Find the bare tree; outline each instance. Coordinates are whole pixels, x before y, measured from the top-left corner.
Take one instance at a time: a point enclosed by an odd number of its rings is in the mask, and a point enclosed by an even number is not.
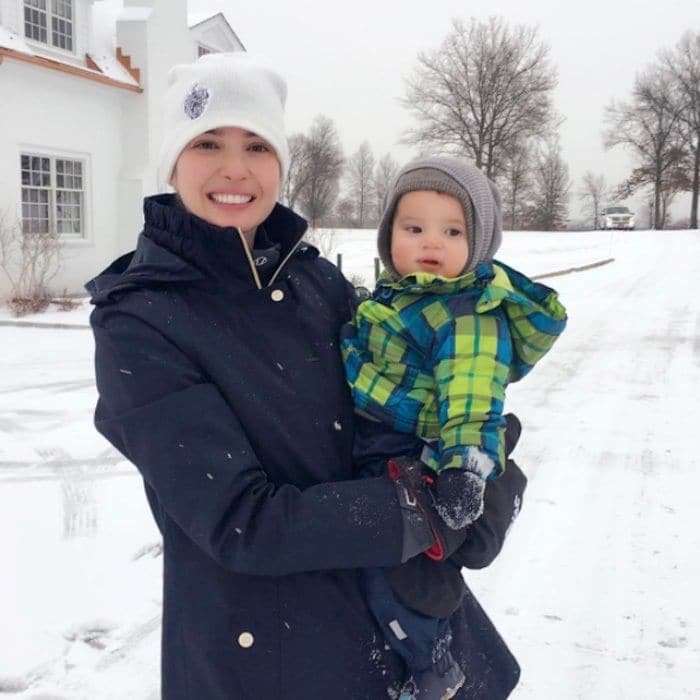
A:
[[[339,181],[344,160],[339,138],[336,128],[332,120],[324,115],[318,115],[313,121],[307,138],[305,166],[307,170],[304,185],[299,194],[299,205],[309,220],[311,228],[316,228],[321,220],[330,212],[339,190]]]
[[[664,229],[670,220],[670,206],[676,195],[680,192],[689,190],[691,186],[688,176],[689,170],[688,158],[682,153],[678,160],[665,169],[661,176],[658,200],[656,196],[656,190],[653,186],[655,179],[655,169],[648,167],[635,167],[629,177],[617,187],[613,194],[618,199],[625,199],[631,196],[637,191],[651,188],[649,211],[652,213],[657,212],[657,221],[653,215],[649,223],[649,228]]]
[[[667,51],[662,54],[662,62],[679,94],[682,105],[679,115],[681,135],[690,157],[689,169],[691,182],[689,188],[691,192],[690,228],[698,229],[698,212],[700,193],[700,33],[688,31],[681,39],[673,51]]]
[[[375,168],[374,177],[375,203],[375,220],[379,221],[382,215],[387,192],[391,183],[398,171],[399,167],[397,161],[387,152],[378,162]]]
[[[19,222],[13,222],[7,214],[0,214],[0,267],[8,278],[11,287],[9,305],[13,313],[17,316],[45,310],[49,305],[51,297],[49,286],[60,267],[62,251],[58,237],[55,233],[32,232],[24,232]]]
[[[414,114],[420,125],[405,136],[405,142],[441,148],[471,157],[479,168],[492,178],[501,172],[505,156],[518,140],[540,133],[549,121],[551,114],[551,94],[557,82],[556,73],[549,63],[549,48],[538,40],[538,29],[521,26],[509,27],[502,18],[490,17],[487,22],[453,20],[451,30],[438,50],[420,53],[414,75],[408,79],[404,106]]]
[[[331,217],[328,217],[327,225],[345,229],[358,227],[358,223],[356,219],[356,207],[354,198],[348,197],[337,198]]]
[[[336,237],[336,230],[324,228],[325,229],[308,228],[305,234],[304,239],[310,243],[318,249],[322,257],[331,260],[334,251],[337,244]]]
[[[592,229],[597,229],[600,215],[602,201],[608,197],[608,191],[604,175],[594,175],[591,171],[587,171],[582,178],[582,186],[579,192],[579,199],[585,204],[590,206],[590,210],[592,225]]]
[[[679,129],[679,116],[681,108],[665,72],[657,66],[653,66],[636,78],[631,101],[627,103],[613,103],[606,109],[605,120],[608,126],[604,134],[604,143],[606,148],[622,145],[632,149],[638,164],[630,178],[617,189],[620,193],[628,196],[641,188],[649,186],[653,189],[654,203],[654,229],[662,229],[664,224],[662,205],[664,186],[668,186],[671,173],[684,158],[684,151]]]
[[[570,180],[567,166],[562,157],[558,137],[552,136],[548,140],[545,147],[541,150],[533,170],[532,185],[532,197],[527,218],[528,227],[533,229],[547,231],[565,229],[568,222],[568,198],[570,187]]]
[[[288,173],[284,183],[284,194],[285,202],[290,208],[294,208],[301,192],[305,187],[309,174],[308,161],[308,151],[307,138],[304,134],[298,133],[290,136],[288,140],[290,156]]]
[[[498,178],[503,198],[503,212],[504,228],[511,230],[518,230],[522,225],[525,215],[526,206],[529,196],[531,172],[533,168],[533,149],[526,140],[516,142],[504,158],[500,177]]]
[[[374,224],[376,207],[375,198],[376,194],[372,183],[375,164],[375,160],[369,142],[364,141],[347,162],[347,177],[350,195],[354,198],[356,217],[359,228],[365,228]]]

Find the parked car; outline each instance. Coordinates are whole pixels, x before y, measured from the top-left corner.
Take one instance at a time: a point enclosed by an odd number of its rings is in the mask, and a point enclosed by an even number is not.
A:
[[[634,214],[625,206],[611,206],[603,209],[600,215],[600,228],[604,230],[613,229],[633,230],[635,226]]]

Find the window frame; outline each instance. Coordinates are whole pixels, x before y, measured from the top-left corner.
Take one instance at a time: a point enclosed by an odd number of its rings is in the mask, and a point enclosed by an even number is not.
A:
[[[219,53],[219,51],[201,42],[197,42],[197,59],[204,55],[214,54],[215,53]]]
[[[56,236],[61,241],[88,242],[89,238],[88,214],[89,210],[89,158],[84,154],[62,152],[33,147],[20,147],[19,152],[20,215],[22,234],[28,236],[48,233]],[[31,169],[27,170],[24,166],[24,158],[37,158],[49,161],[48,176],[48,185],[31,183],[31,172],[39,172]],[[77,199],[77,203],[69,201],[63,203],[67,212],[74,212],[77,205],[78,211],[79,232],[58,231],[62,222],[66,225],[75,219],[75,216],[60,216],[58,199],[60,193],[77,193],[78,197],[67,197],[68,200]],[[25,205],[39,207],[45,205],[48,209],[48,218],[25,216]],[[37,191],[48,192],[47,202],[33,201],[31,195],[25,197],[25,194]],[[33,221],[47,221],[48,231],[31,230],[33,227],[28,224]],[[59,172],[59,163],[73,165],[69,171]],[[24,178],[25,171],[30,173],[30,182],[25,185]],[[80,187],[74,187],[76,176],[80,181]],[[80,166],[79,174],[74,173],[76,163]],[[59,187],[59,181],[63,177],[63,186]]]
[[[24,38],[30,43],[74,57],[77,55],[77,12],[78,4],[77,0],[21,0],[21,19]],[[27,10],[43,15],[44,25],[32,23],[30,17],[29,24],[33,27],[38,27],[39,31],[45,33],[46,39],[27,33],[28,21],[26,15]],[[29,6],[27,2],[43,2],[44,8]],[[63,17],[60,12],[65,10],[66,5],[70,11],[70,18]],[[70,42],[70,49],[63,45]],[[59,37],[56,41],[54,40],[55,36]],[[59,38],[64,37],[63,42]]]

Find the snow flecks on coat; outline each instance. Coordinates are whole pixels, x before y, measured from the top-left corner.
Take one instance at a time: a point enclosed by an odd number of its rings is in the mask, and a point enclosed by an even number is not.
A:
[[[384,678],[390,673],[384,661],[384,652],[390,652],[390,646],[382,641],[378,641],[376,635],[373,634],[372,641],[369,651],[369,659],[371,663]],[[395,681],[386,688],[387,697],[391,700],[398,700],[402,687],[402,682]]]

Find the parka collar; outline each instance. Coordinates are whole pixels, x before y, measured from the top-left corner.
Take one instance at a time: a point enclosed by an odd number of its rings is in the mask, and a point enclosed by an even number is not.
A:
[[[393,293],[401,291],[422,294],[453,294],[477,287],[482,289],[492,281],[496,273],[492,263],[481,263],[475,270],[455,278],[448,278],[426,272],[418,272],[407,275],[397,280],[386,271],[381,274],[377,282],[377,290],[386,289]]]
[[[116,292],[153,283],[169,283],[202,280],[215,284],[221,279],[236,277],[255,287],[258,280],[252,259],[247,253],[236,229],[215,226],[186,211],[172,194],[150,196],[144,200],[145,227],[138,240],[136,251],[120,257],[101,273],[85,285],[95,304],[105,303],[111,300]],[[280,245],[280,258],[283,262],[294,253],[306,229],[306,221],[286,207],[276,204],[269,217],[261,225],[264,230],[263,243]],[[300,255],[315,256],[319,253],[313,246],[305,244],[298,248]]]
[[[247,278],[251,275],[250,264],[243,241],[235,228],[216,226],[187,211],[179,202],[175,194],[161,194],[144,199],[144,212],[145,222],[143,235],[192,264],[206,274],[243,275]],[[307,222],[291,210],[277,203],[268,218],[261,224],[266,236],[266,242],[280,245],[280,254],[282,261],[290,254],[301,239],[307,227]]]

